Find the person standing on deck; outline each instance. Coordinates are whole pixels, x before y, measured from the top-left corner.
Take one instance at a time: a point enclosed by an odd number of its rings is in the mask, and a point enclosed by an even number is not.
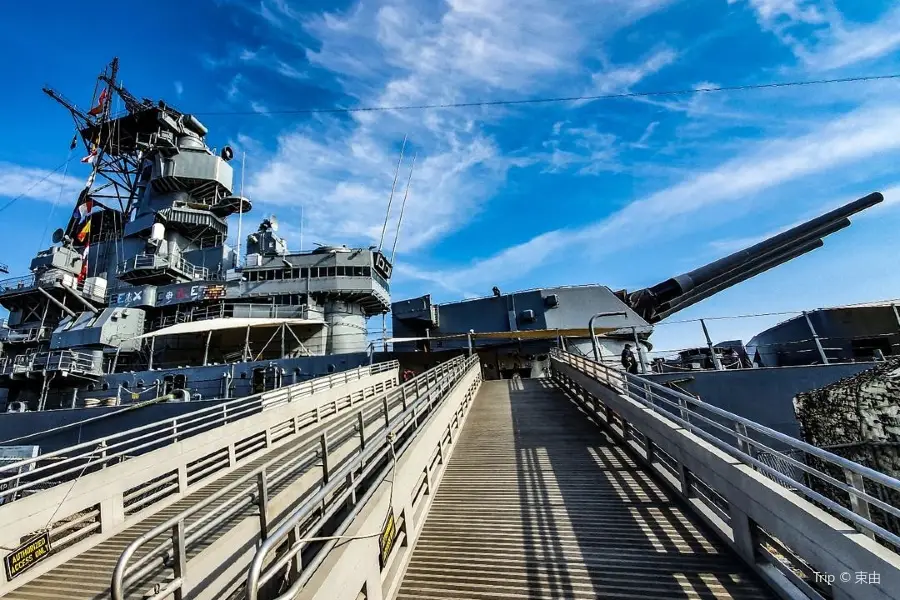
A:
[[[626,344],[621,356],[621,361],[626,372],[633,374],[637,374],[637,363],[633,352],[632,352],[630,344]]]

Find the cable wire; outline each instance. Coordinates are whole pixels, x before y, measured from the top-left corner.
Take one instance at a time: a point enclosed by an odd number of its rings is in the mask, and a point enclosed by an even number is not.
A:
[[[706,93],[745,91],[778,88],[864,82],[900,79],[899,74],[875,75],[839,78],[724,86],[706,86],[702,87],[638,92],[624,92],[607,94],[508,100],[480,101],[453,103],[442,103],[411,105],[373,106],[341,108],[317,108],[272,110],[256,111],[252,110],[238,111],[210,111],[194,113],[203,116],[216,115],[252,116],[257,115],[311,114],[343,113],[441,109],[543,104],[582,101],[588,101],[699,94]]]
[[[44,182],[61,169],[69,164],[74,158],[70,153],[70,157],[51,171],[50,171],[43,177],[37,181],[17,196],[13,198],[0,207],[0,212],[4,211],[17,201],[25,196],[33,189]]]

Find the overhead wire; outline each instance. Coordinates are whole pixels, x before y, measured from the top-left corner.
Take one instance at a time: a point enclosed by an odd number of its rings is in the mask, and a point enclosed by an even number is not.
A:
[[[383,105],[352,107],[279,109],[272,110],[210,111],[194,113],[205,116],[236,116],[343,113],[420,110],[522,105],[637,98],[725,92],[748,91],[779,88],[865,82],[900,79],[900,73],[894,74],[859,76],[852,77],[778,82],[755,84],[720,86],[704,86],[692,88],[611,93],[606,94],[482,101],[409,105]]]
[[[52,176],[65,167],[75,158],[71,154],[68,159],[47,173],[41,178],[22,192],[1,206],[0,207],[0,212],[4,211],[21,198],[25,197],[28,193],[39,185],[43,183]]]

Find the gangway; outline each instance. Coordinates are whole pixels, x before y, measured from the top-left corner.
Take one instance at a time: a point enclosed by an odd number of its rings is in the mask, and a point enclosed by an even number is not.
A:
[[[480,382],[480,372],[471,374],[413,439],[390,477],[366,492],[365,501],[337,527],[325,532],[317,494],[302,503],[262,540],[246,577],[246,600],[383,599],[689,598],[900,599],[900,538],[896,533],[900,481],[681,393],[584,357],[557,350],[552,353],[550,379]],[[363,453],[384,452],[376,446]]]
[[[392,392],[398,392],[398,363],[390,361],[335,374],[248,397],[233,400],[5,466],[1,481],[7,501],[0,506],[2,545],[10,557],[30,540],[45,537],[51,553],[26,569],[6,568],[0,586],[0,598],[106,598],[115,560],[127,543],[153,527],[156,521],[181,512],[232,486],[275,458],[284,461],[293,449],[302,447],[316,431],[319,436],[346,415],[363,415],[365,423],[371,425],[383,399],[388,410],[395,410]],[[278,486],[289,480],[289,472],[274,484]],[[440,369],[425,377],[431,382]]]

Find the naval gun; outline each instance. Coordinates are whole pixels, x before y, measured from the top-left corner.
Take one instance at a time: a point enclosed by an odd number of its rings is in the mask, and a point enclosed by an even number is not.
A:
[[[693,270],[668,279],[653,286],[628,293],[623,290],[616,293],[628,306],[649,323],[655,323],[702,300],[777,266],[823,246],[823,238],[850,225],[849,217],[883,201],[883,195],[877,191],[742,250]]]

